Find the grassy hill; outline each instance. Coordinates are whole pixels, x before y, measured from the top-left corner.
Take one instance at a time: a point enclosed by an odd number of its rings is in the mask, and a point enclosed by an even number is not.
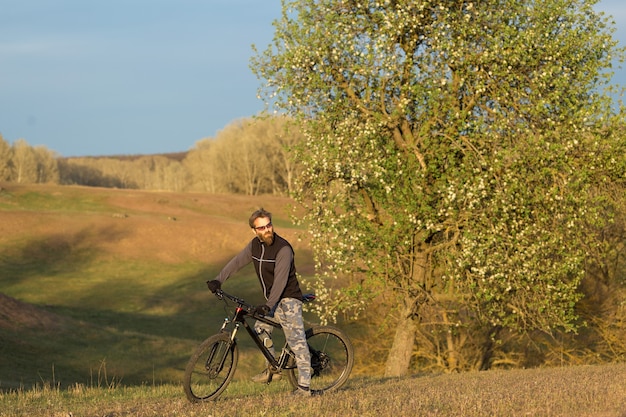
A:
[[[95,386],[115,384],[134,385],[180,381],[188,357],[199,341],[217,330],[223,317],[223,309],[206,289],[205,281],[215,275],[221,266],[252,238],[246,218],[261,205],[274,213],[277,232],[291,239],[294,244],[300,272],[311,272],[310,251],[297,238],[301,231],[293,228],[288,217],[290,200],[277,197],[218,196],[56,186],[20,186],[1,183],[0,200],[0,309],[0,339],[3,345],[0,360],[0,390],[49,383],[62,386],[78,383]],[[250,269],[227,284],[232,291],[253,302],[260,301],[258,285]]]
[[[183,370],[190,355],[200,341],[217,330],[224,316],[223,306],[206,290],[205,281],[213,277],[220,267],[252,237],[246,223],[249,213],[261,205],[274,213],[277,232],[289,238],[295,246],[299,271],[306,276],[312,273],[311,256],[304,231],[293,227],[288,218],[289,199],[274,197],[250,197],[51,186],[21,186],[0,183],[0,416],[196,416],[393,416],[571,416],[626,417],[626,364],[562,368],[480,372],[449,375],[414,375],[404,378],[384,379],[368,373],[366,368],[354,373],[343,390],[320,398],[294,400],[288,396],[289,384],[283,380],[269,386],[251,384],[248,377],[261,368],[263,361],[242,336],[241,355],[234,381],[218,401],[201,404],[188,404],[180,386]],[[254,303],[261,300],[254,272],[246,270],[226,284],[230,291]],[[356,342],[357,356],[365,357],[353,327],[345,326]]]

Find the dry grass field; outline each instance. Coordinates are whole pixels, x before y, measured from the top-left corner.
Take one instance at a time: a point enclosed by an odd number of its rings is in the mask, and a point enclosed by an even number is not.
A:
[[[191,404],[186,401],[179,386],[167,386],[105,389],[90,389],[76,387],[67,391],[43,390],[0,395],[0,417],[46,416],[53,417],[84,416],[95,417],[137,417],[160,416],[227,417],[261,416],[276,417],[316,417],[321,416],[370,417],[405,416],[442,417],[446,416],[463,417],[626,417],[626,363],[621,365],[581,366],[562,368],[480,372],[450,375],[420,375],[397,379],[366,378],[356,377],[350,380],[343,390],[312,399],[291,398],[286,382],[274,383],[270,386],[252,386],[234,383],[219,400],[198,404]]]
[[[119,260],[150,259],[159,262],[174,263],[192,260],[210,263],[219,262],[252,236],[246,226],[249,213],[263,205],[277,217],[277,230],[292,240],[300,251],[307,245],[299,245],[289,222],[291,200],[282,197],[266,196],[259,197],[122,190],[85,187],[38,185],[23,186],[0,183],[0,211],[2,218],[0,225],[0,245],[20,237],[38,236],[41,242],[49,243],[47,248],[60,251],[65,248],[98,250],[100,257],[105,255]],[[35,246],[31,255],[37,255]]]

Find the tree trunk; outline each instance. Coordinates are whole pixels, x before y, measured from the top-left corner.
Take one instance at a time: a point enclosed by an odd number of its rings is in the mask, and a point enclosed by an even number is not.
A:
[[[401,312],[392,346],[388,354],[384,377],[397,377],[406,375],[408,372],[413,351],[417,328],[417,324],[409,313],[408,308]]]
[[[409,296],[410,291],[407,291],[400,314],[392,346],[388,354],[386,363],[384,376],[389,377],[399,377],[407,374],[409,369],[417,332],[418,321],[415,311],[416,300]],[[410,276],[410,283],[421,283],[425,286],[430,287],[430,285],[425,285],[428,277],[430,265],[427,253],[423,250],[419,250],[414,253],[412,268]]]
[[[485,340],[481,348],[482,348],[481,356],[480,361],[478,365],[478,370],[488,370],[491,368],[491,364],[494,353],[495,345],[494,341],[497,339],[502,328],[501,326],[493,326],[490,330],[485,336]]]
[[[453,372],[458,371],[459,363],[459,354],[457,344],[455,339],[452,333],[452,327],[453,327],[448,318],[447,312],[444,310],[442,314],[443,321],[447,329],[446,334],[447,352],[446,359],[448,370]]]

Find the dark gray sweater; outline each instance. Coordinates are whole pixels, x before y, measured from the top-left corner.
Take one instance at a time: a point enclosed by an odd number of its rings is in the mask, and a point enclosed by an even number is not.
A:
[[[296,271],[294,259],[294,252],[289,242],[275,233],[272,245],[267,245],[256,237],[238,254],[228,262],[216,278],[223,283],[233,274],[251,262],[254,263],[255,271],[262,287],[269,308],[274,309],[280,300],[284,298],[295,298],[301,300],[302,295],[296,275]]]

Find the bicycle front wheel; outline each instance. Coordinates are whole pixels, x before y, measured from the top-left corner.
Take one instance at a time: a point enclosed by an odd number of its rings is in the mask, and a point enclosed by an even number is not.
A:
[[[314,390],[331,391],[340,388],[348,379],[354,363],[354,352],[350,341],[346,335],[340,330],[331,326],[316,326],[306,331],[307,342],[311,356],[311,383],[310,388]],[[287,374],[289,381],[293,387],[298,387],[298,373],[297,369],[288,369]]]
[[[196,350],[188,362],[185,372],[183,383],[185,393],[189,402],[195,402],[211,400],[217,398],[226,388],[233,377],[238,361],[238,348],[235,342],[231,342],[229,333],[221,333],[210,337],[203,342]]]

